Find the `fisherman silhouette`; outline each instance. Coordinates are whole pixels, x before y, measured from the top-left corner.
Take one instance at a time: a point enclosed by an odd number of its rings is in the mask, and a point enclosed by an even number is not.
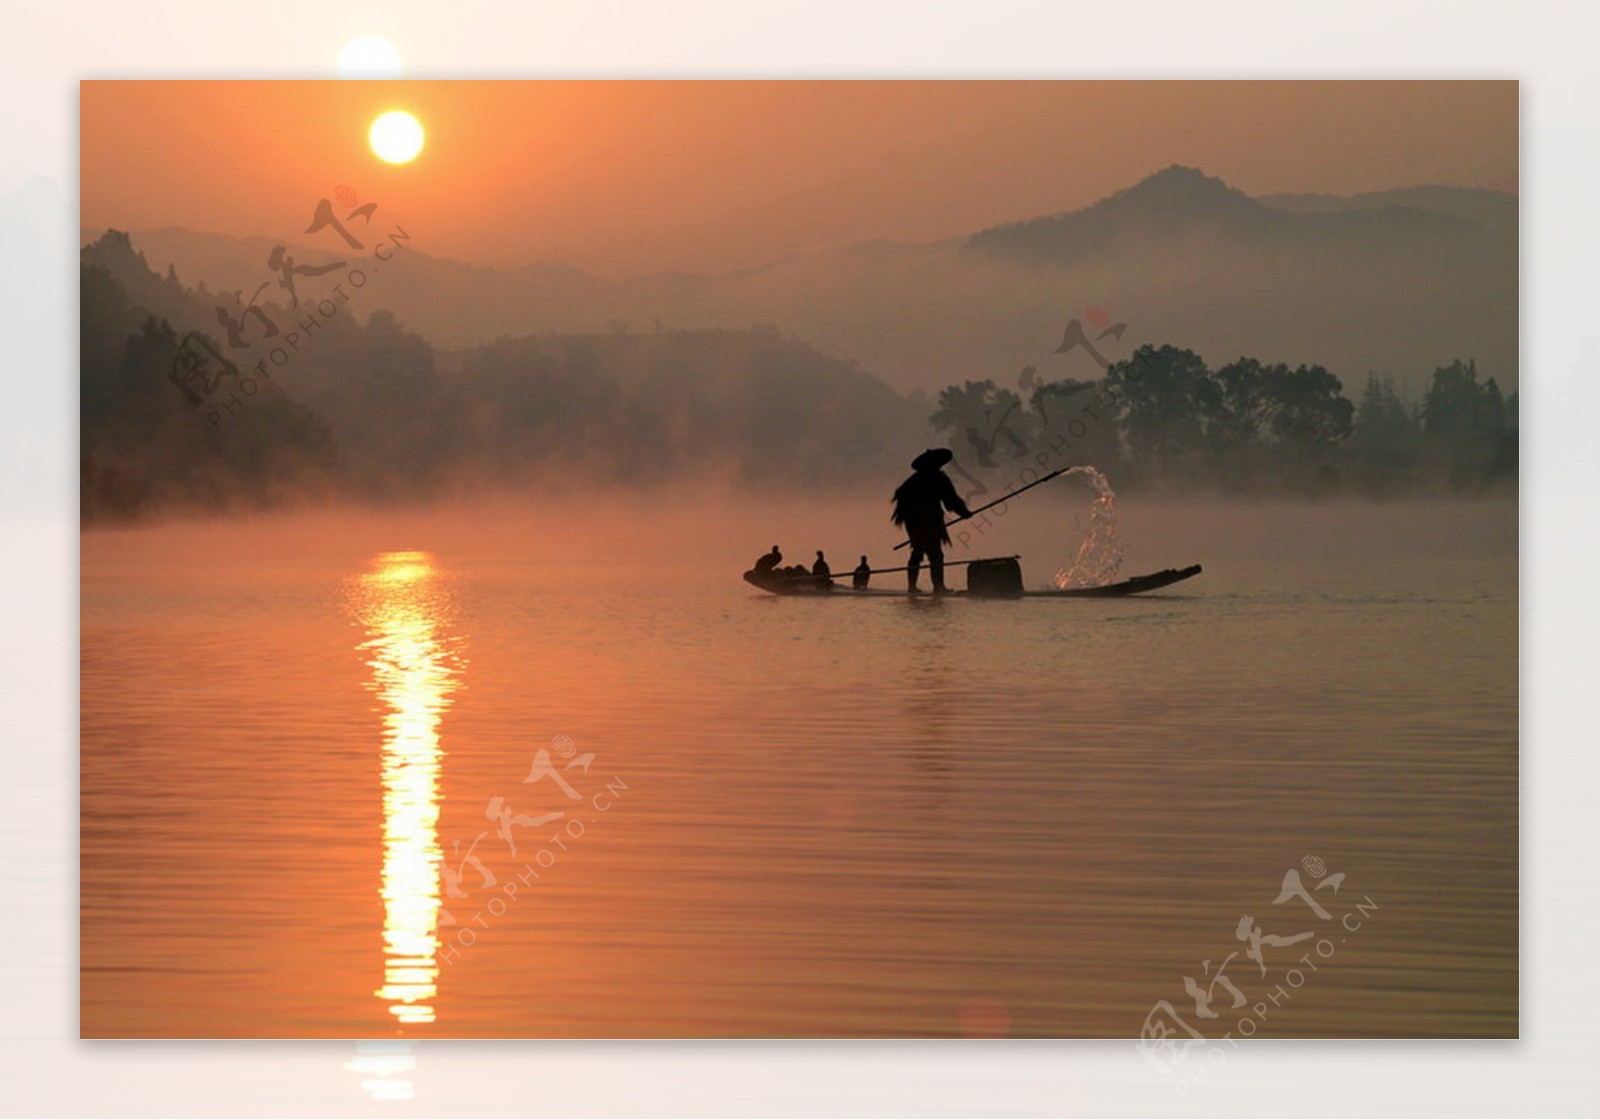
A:
[[[905,530],[911,545],[907,586],[912,593],[918,591],[918,579],[923,558],[927,559],[934,593],[942,593],[946,590],[943,580],[943,545],[951,541],[944,524],[944,511],[949,510],[964,519],[973,515],[942,468],[953,460],[954,453],[945,447],[923,451],[912,463],[913,473],[894,491],[892,521]]]
[[[862,555],[858,566],[854,569],[852,577],[852,587],[858,590],[867,588],[871,573],[867,557]]]
[[[783,558],[779,547],[775,544],[768,553],[762,555],[754,564],[753,570],[756,575],[767,575],[772,573],[781,562]]]
[[[824,581],[831,579],[831,570],[826,560],[822,550],[816,550],[816,559],[811,570],[811,574]]]

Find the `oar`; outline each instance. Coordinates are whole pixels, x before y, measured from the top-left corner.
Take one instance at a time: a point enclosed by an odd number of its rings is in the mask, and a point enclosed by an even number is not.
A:
[[[1069,466],[1055,470],[984,505],[972,511],[972,517],[990,508],[1003,503],[1032,488],[1065,473],[1073,468]],[[967,518],[957,517],[945,523],[945,528],[954,526]],[[911,543],[909,539],[895,546],[895,551],[908,547]]]
[[[987,558],[978,558],[966,560],[948,560],[944,562],[946,566],[957,566],[983,562],[989,559],[1020,559],[1019,553],[1010,556]],[[907,566],[880,569],[870,569],[867,575],[876,575],[907,571],[911,569]],[[831,577],[837,580],[856,574],[853,570],[842,570]]]

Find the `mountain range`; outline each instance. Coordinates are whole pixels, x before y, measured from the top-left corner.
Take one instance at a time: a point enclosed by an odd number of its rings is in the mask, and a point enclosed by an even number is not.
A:
[[[613,280],[555,263],[490,269],[431,255],[423,221],[400,222],[411,236],[382,276],[351,298],[359,311],[385,309],[442,349],[470,348],[505,336],[746,327],[760,322],[851,361],[905,393],[983,377],[1010,384],[1030,364],[1044,377],[1091,376],[1097,371],[1087,353],[1054,354],[1068,319],[1105,315],[1127,328],[1102,350],[1112,360],[1149,341],[1192,348],[1216,364],[1247,354],[1265,361],[1324,364],[1353,390],[1369,371],[1387,375],[1415,393],[1438,365],[1469,358],[1508,389],[1517,385],[1518,264],[1517,197],[1502,192],[1429,186],[1349,196],[1296,194],[1253,197],[1197,170],[1174,165],[1085,208],[1012,222],[932,243],[871,242],[788,257],[763,267],[716,274],[663,273]],[[286,245],[298,264],[317,266],[352,257],[331,244],[170,229],[131,232],[132,243],[158,271],[173,267],[184,283],[249,293],[275,276],[266,263],[276,245]],[[86,244],[104,231],[84,230]]]

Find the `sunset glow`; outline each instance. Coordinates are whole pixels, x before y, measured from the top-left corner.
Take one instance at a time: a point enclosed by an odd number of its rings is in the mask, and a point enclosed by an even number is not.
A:
[[[1434,182],[1515,191],[1517,99],[1508,83],[1386,83],[1198,82],[1194,83],[682,82],[333,80],[271,83],[185,82],[179,97],[163,82],[84,82],[82,225],[153,229],[174,225],[240,236],[302,228],[306,185],[345,181],[334,172],[359,158],[383,178],[350,185],[382,202],[385,214],[428,214],[430,253],[479,265],[555,262],[608,275],[756,267],[811,248],[880,238],[921,242],[963,235],[995,223],[1086,206],[1173,162],[1195,165],[1254,195],[1286,191],[1351,193]],[[210,137],[221,120],[237,121],[251,153],[236,175],[220,163],[174,161],[145,134]],[[377,116],[398,108],[412,115],[427,132],[425,156],[399,166],[369,158],[363,134]]]
[[[1209,1038],[1519,1038],[1519,530],[1523,351],[1517,82],[322,81],[82,82],[77,419],[79,1035],[83,1038],[379,1039],[327,1062],[357,1112],[408,1099],[425,1111],[452,1074],[430,1044],[442,1039],[1129,1039],[1170,1064]],[[556,1111],[535,1070],[516,1103]]]

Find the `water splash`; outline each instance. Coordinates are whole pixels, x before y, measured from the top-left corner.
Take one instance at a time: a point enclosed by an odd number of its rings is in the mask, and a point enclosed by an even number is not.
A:
[[[1055,587],[1063,589],[1101,586],[1114,582],[1120,570],[1124,555],[1118,541],[1115,500],[1115,495],[1105,475],[1092,466],[1074,466],[1062,476],[1085,475],[1094,491],[1087,531],[1071,564],[1060,568],[1054,576]]]

